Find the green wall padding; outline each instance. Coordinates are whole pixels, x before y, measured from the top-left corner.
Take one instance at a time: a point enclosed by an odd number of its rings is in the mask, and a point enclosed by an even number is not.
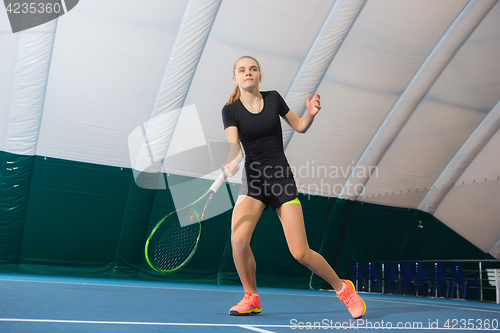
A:
[[[123,222],[121,228],[114,266],[115,277],[120,278],[138,278],[138,269],[142,256],[142,250],[144,246],[143,241],[146,237],[146,233],[156,192],[153,190],[140,188],[136,183],[132,181],[130,187],[123,217]]]
[[[146,263],[143,251],[146,238],[158,221],[175,209],[170,190],[146,190],[135,185],[132,170],[52,158],[21,156],[0,151],[0,271],[40,274],[63,275],[239,285],[239,279],[233,262],[230,241],[231,209],[205,222],[199,248],[188,265],[177,273],[166,275],[155,272]],[[350,278],[349,261],[479,259],[492,259],[490,255],[484,253],[431,215],[414,209],[398,208],[346,200],[301,194],[306,230],[310,247],[324,256],[342,278]],[[259,286],[302,288],[330,288],[325,282],[295,260],[289,252],[280,222],[273,209],[264,212],[255,230],[251,245],[257,262],[257,278]],[[209,188],[213,181],[172,175],[168,183],[185,184],[192,187],[188,193],[196,198]],[[240,186],[232,184],[228,186],[235,198]],[[225,200],[219,191],[213,201]]]
[[[113,277],[113,265],[132,176],[130,170],[117,168],[42,157],[35,157],[31,184],[17,271],[23,273],[56,274]]]
[[[23,230],[25,223],[28,199],[33,166],[34,157],[18,155],[2,151],[0,154],[0,256],[0,270],[10,271],[15,270],[20,259],[20,251],[22,240]]]

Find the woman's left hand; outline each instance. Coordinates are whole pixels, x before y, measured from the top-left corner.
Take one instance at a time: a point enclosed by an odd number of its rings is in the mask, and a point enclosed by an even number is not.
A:
[[[310,94],[307,94],[306,104],[306,108],[309,114],[313,116],[314,116],[318,113],[321,108],[320,101],[320,96],[317,91],[316,93],[315,91],[315,95],[311,98]]]

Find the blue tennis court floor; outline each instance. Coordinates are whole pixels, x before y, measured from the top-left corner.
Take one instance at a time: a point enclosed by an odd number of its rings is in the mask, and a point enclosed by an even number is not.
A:
[[[0,274],[0,332],[93,332],[142,332],[269,332],[320,331],[338,329],[350,329],[363,330],[394,329],[412,332],[427,330],[472,331],[500,331],[500,306],[495,304],[453,300],[361,293],[367,307],[367,312],[361,320],[353,320],[344,305],[340,302],[332,291],[319,291],[292,289],[259,288],[263,312],[255,316],[237,317],[228,315],[229,308],[243,298],[242,287],[141,281],[60,277],[12,274]]]

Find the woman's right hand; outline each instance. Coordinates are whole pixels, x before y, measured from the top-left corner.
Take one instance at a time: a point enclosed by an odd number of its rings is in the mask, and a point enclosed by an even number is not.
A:
[[[227,176],[227,178],[229,178],[235,175],[239,170],[239,165],[234,159],[233,161],[225,163],[223,166],[224,170],[225,169]]]

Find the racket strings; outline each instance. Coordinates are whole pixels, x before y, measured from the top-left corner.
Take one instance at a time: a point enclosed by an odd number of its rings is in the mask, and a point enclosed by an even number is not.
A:
[[[152,243],[150,248],[154,249],[153,262],[157,269],[167,272],[176,270],[181,267],[184,262],[188,260],[197,244],[200,233],[200,227],[199,223],[192,223],[193,216],[198,221],[190,211],[182,211],[172,215],[166,220],[154,234],[159,236],[151,239]],[[181,220],[191,220],[191,224],[181,228]]]

